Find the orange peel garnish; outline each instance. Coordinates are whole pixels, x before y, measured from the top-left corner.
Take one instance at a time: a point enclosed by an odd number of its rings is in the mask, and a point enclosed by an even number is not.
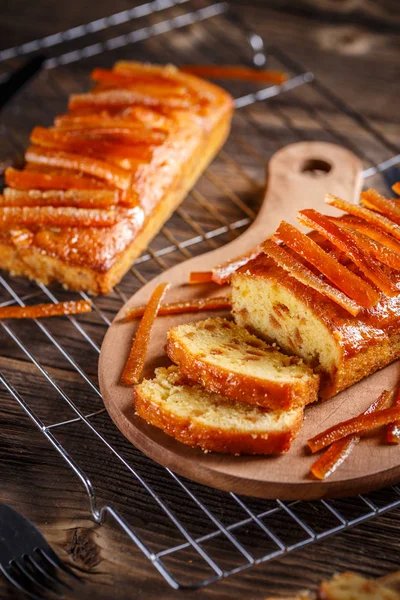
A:
[[[333,474],[336,470],[349,456],[360,440],[360,435],[352,435],[344,438],[333,443],[311,466],[311,471],[316,478],[322,480]],[[392,396],[391,392],[384,390],[380,395],[368,408],[363,414],[368,414],[382,409],[389,401]]]
[[[0,307],[0,319],[21,319],[30,318],[34,319],[46,317],[58,316],[91,312],[92,310],[92,304],[90,301],[82,300],[70,301],[55,303],[43,304],[24,306],[14,306]]]
[[[310,270],[300,261],[281,246],[271,240],[267,240],[262,245],[263,251],[275,261],[280,267],[289,272],[290,275],[305,285],[312,288],[318,292],[332,300],[355,317],[363,308],[342,292],[322,280]]]
[[[121,382],[127,385],[132,385],[139,382],[144,366],[148,347],[153,326],[164,297],[169,287],[169,283],[162,283],[155,288],[146,307],[132,344],[128,358],[121,377]]]
[[[160,305],[158,312],[158,316],[198,312],[203,311],[231,309],[232,305],[231,297],[227,296],[218,296],[211,298],[203,298],[180,302],[174,302]],[[146,306],[144,305],[131,309],[126,313],[125,318],[126,320],[130,320],[141,317],[143,316]]]
[[[354,240],[348,233],[338,226],[328,217],[312,209],[303,209],[298,214],[298,218],[301,224],[314,229],[330,241],[334,245],[346,254],[363,273],[369,279],[382,291],[387,295],[391,297],[396,296],[399,292],[395,284],[385,272],[381,264],[374,258],[361,249]]]
[[[315,267],[330,281],[356,303],[365,308],[370,308],[378,303],[380,298],[379,293],[366,282],[344,266],[322,249],[317,243],[290,224],[282,221],[273,237],[277,238],[311,264]]]

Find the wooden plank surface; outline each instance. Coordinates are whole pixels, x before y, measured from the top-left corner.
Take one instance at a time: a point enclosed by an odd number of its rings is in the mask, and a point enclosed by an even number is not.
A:
[[[282,145],[303,139],[316,139],[343,143],[363,156],[365,167],[390,157],[396,149],[400,128],[397,106],[398,37],[390,27],[381,31],[367,19],[356,24],[353,14],[324,18],[310,9],[299,11],[287,2],[284,11],[265,7],[264,3],[235,2],[238,13],[270,43],[317,74],[321,81],[361,114],[386,139],[385,143],[358,125],[314,89],[307,86],[236,113],[232,137],[212,167],[151,246],[151,251],[120,284],[118,292],[98,301],[106,317],[111,318],[130,294],[165,268],[231,240],[241,232],[257,210],[264,179],[264,163]],[[99,527],[90,520],[87,496],[76,477],[33,425],[9,394],[1,387],[0,436],[1,498],[31,518],[65,559],[81,568],[85,582],[70,598],[178,598],[139,550],[111,523]],[[54,113],[64,110],[68,93],[88,87],[87,74],[94,65],[109,66],[117,56],[158,61],[229,62],[244,61],[248,55],[238,30],[218,17],[211,21],[127,47],[117,53],[105,53],[80,63],[42,74],[1,116],[3,138],[0,160],[16,157],[26,145],[33,124],[49,124]],[[204,598],[263,597],[315,586],[321,578],[348,567],[368,575],[382,575],[398,566],[397,548],[399,508],[370,522],[264,565],[260,565],[199,592],[183,592],[182,597]],[[54,430],[64,445],[95,483],[99,502],[114,503],[155,552],[183,541],[154,502],[150,502],[142,487],[83,424],[75,423]],[[97,353],[68,320],[47,321],[47,335],[32,323],[10,324],[13,331],[43,365],[51,377],[85,414],[101,409],[101,400],[87,381],[96,383]],[[55,6],[48,0],[28,4],[20,0],[3,7],[0,30],[3,49],[132,7],[128,0],[83,5],[76,0]],[[75,415],[6,332],[0,331],[0,369],[46,424],[72,419]],[[93,424],[161,495],[195,537],[211,531],[210,524],[196,507],[185,501],[176,484],[162,468],[153,465],[123,439],[105,414],[93,418]],[[244,518],[234,501],[223,494],[196,486],[192,488],[225,525]],[[258,557],[270,550],[264,537],[247,524],[240,528],[240,538]],[[97,346],[104,336],[105,323],[97,313],[82,316],[78,321]],[[205,547],[227,569],[241,562],[230,546],[214,542]],[[46,295],[33,284],[9,278],[9,282],[20,296],[35,296],[31,301],[43,301]],[[186,552],[165,561],[183,579],[196,557]],[[48,340],[52,334],[86,373],[87,382]],[[352,500],[342,508],[349,517],[360,514],[362,501]],[[19,597],[0,580],[0,599]],[[248,501],[254,512],[267,510],[267,502]],[[51,290],[60,300],[72,296],[53,285]],[[385,188],[383,179],[372,177],[367,183]],[[232,85],[232,91],[238,96],[252,90]],[[0,302],[9,301],[10,295],[1,288]],[[378,502],[395,500],[390,490]],[[175,251],[171,246],[177,243],[189,244]],[[315,526],[322,522],[315,506]],[[125,34],[135,28],[131,22],[124,27]],[[198,565],[198,578],[204,577],[203,566]],[[283,66],[273,58],[270,66]]]

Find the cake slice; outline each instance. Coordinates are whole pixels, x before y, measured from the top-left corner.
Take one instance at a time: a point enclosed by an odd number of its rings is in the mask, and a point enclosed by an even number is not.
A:
[[[171,360],[180,366],[181,371],[187,378],[200,384],[208,390],[225,396],[234,400],[274,410],[284,410],[296,407],[300,407],[317,400],[319,377],[297,357],[283,355],[277,348],[266,343],[236,324],[223,318],[211,318],[206,320],[185,324],[171,328],[168,333],[167,353]]]
[[[190,385],[175,365],[167,368],[160,368],[156,370],[154,379],[142,381],[135,389],[135,405],[137,414],[150,424],[159,428],[182,443],[208,451],[231,454],[278,454],[288,451],[291,444],[302,424],[303,411],[300,407],[285,411],[267,411],[259,407],[233,401],[214,393],[207,391],[197,384]]]

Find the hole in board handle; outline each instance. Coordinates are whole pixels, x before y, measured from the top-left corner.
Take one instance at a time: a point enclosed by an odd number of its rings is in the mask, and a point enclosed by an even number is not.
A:
[[[311,158],[306,160],[302,165],[300,170],[301,172],[314,177],[319,177],[324,176],[330,172],[332,168],[332,165],[326,161],[321,159],[315,159]]]

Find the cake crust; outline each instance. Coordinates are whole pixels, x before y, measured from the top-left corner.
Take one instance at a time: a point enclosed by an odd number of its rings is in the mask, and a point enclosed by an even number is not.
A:
[[[188,385],[177,367],[173,366],[168,369],[161,368],[156,370],[156,378],[152,380],[145,380],[135,388],[134,397],[134,402],[137,414],[150,424],[160,429],[177,440],[187,445],[209,451],[232,454],[278,454],[288,451],[292,442],[301,426],[303,414],[302,409],[295,409],[290,412],[277,411],[277,418],[282,414],[282,422],[274,426],[262,428],[254,422],[254,428],[250,425],[247,430],[236,423],[234,427],[228,425],[224,426],[202,420],[200,412],[193,404],[200,399],[216,407],[224,404],[235,414],[236,407],[244,406],[212,393],[196,385]],[[162,401],[158,401],[157,394],[165,394],[165,388],[167,388],[167,398],[178,393],[190,394],[189,399],[192,405],[189,414],[181,413],[166,406]],[[249,416],[257,421],[262,415],[262,410],[255,407],[248,407]]]

